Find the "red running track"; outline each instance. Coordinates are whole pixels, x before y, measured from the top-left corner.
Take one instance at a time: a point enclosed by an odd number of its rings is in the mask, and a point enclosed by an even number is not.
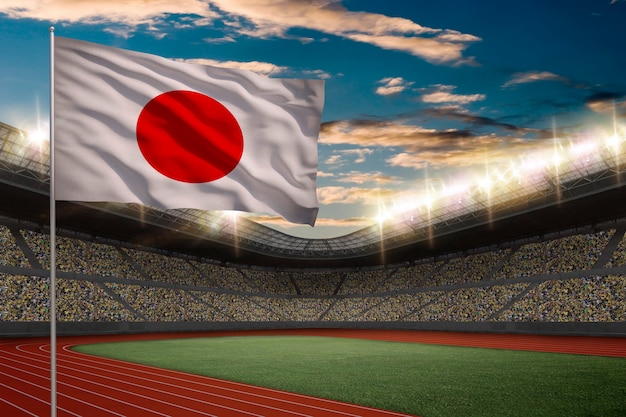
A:
[[[57,413],[58,417],[73,416],[130,416],[134,417],[155,416],[345,416],[381,417],[406,416],[400,413],[376,409],[184,373],[90,356],[72,351],[70,347],[79,344],[129,340],[148,340],[185,337],[212,337],[232,335],[256,335],[281,334],[360,338],[394,341],[525,350],[626,357],[626,338],[599,337],[515,335],[377,330],[329,330],[292,330],[95,336],[83,337],[59,337],[57,353]],[[0,339],[0,416],[50,416],[50,364],[49,339],[39,338],[22,339]]]

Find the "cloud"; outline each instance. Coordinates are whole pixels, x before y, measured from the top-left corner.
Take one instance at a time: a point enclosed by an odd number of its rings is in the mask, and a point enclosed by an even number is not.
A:
[[[316,221],[316,226],[331,227],[359,227],[359,228],[368,226],[372,224],[372,220],[368,218],[362,217],[352,217],[354,218],[342,219],[318,218]],[[294,225],[293,222],[289,224]]]
[[[267,76],[282,74],[292,72],[288,67],[280,66],[271,63],[255,61],[244,62],[236,61],[222,61],[200,58],[202,59],[176,59],[177,61],[225,68],[236,69],[241,69],[253,72]]]
[[[325,164],[328,165],[335,167],[333,168],[338,168],[346,163],[342,158],[342,156],[337,154],[333,154],[335,155],[332,155],[326,159]]]
[[[455,108],[432,108],[421,111],[421,114],[433,118],[455,120],[471,125],[475,128],[487,127],[494,127],[508,131],[522,133],[539,133],[538,131],[525,128],[521,128],[515,125],[498,121],[494,119],[482,116],[473,115],[459,110]]]
[[[607,113],[609,114],[615,111],[619,113],[626,113],[626,98],[623,94],[611,92],[600,92],[588,97],[585,101],[585,105],[591,110],[598,113]]]
[[[373,150],[366,148],[362,149],[353,149],[337,151],[339,153],[343,155],[355,156],[354,157],[354,163],[361,163],[365,162],[366,158],[366,155],[372,154]]]
[[[231,36],[223,36],[225,37],[215,38],[204,38],[203,41],[210,44],[232,43],[236,42],[236,40]]]
[[[266,1],[252,0],[156,0],[152,1],[138,0],[3,0],[0,11],[12,18],[29,18],[54,22],[79,22],[85,24],[119,24],[129,28],[128,33],[118,28],[116,32],[126,36],[136,27],[142,25],[154,30],[168,19],[174,19],[168,23],[180,27],[185,27],[211,24],[218,18],[223,19],[225,35],[221,40],[243,35],[258,38],[289,38],[289,29],[296,27],[314,30],[319,32],[373,45],[381,48],[406,52],[434,64],[458,65],[475,63],[473,58],[464,57],[463,52],[472,43],[480,41],[478,37],[453,30],[424,27],[408,19],[367,12],[353,12],[345,9],[338,0],[305,1],[301,0]],[[310,42],[313,38],[298,38],[303,42]]]
[[[399,191],[390,189],[375,187],[376,188],[353,187],[327,186],[329,187],[321,187],[317,189],[317,193],[319,202],[324,205],[337,204],[352,204],[375,205],[380,201],[389,201],[398,195]]]
[[[226,68],[247,70],[262,75],[269,77],[272,76],[297,74],[301,76],[323,79],[327,79],[331,77],[329,74],[321,70],[309,70],[299,71],[290,67],[280,66],[268,62],[252,61],[243,62],[239,61],[222,61],[210,59],[200,58],[185,59],[177,58],[176,61]]]
[[[232,16],[239,16],[245,19],[237,29],[242,33],[257,37],[281,36],[286,38],[288,29],[294,27],[306,28],[387,49],[406,52],[435,64],[448,64],[455,65],[467,63],[473,63],[473,59],[464,57],[462,52],[471,44],[481,39],[471,34],[464,34],[457,31],[425,27],[408,19],[367,12],[353,12],[344,8],[339,1],[331,0],[306,1],[300,0],[286,0],[279,2],[251,0],[214,0],[213,3],[222,11]]]
[[[373,219],[362,217],[355,217],[343,219],[338,219],[318,217],[315,223],[315,228],[325,227],[342,228],[356,228],[356,229],[369,226],[373,223]],[[304,226],[286,221],[284,218],[278,216],[264,215],[253,215],[246,217],[255,222],[267,225],[271,225],[286,229],[305,228],[308,232],[309,226]]]
[[[319,142],[324,145],[335,145],[340,144],[367,147],[398,147],[407,149],[418,148],[423,141],[435,141],[439,139],[454,140],[470,137],[471,133],[454,129],[442,131],[411,125],[385,121],[352,120],[334,121],[322,123]]]
[[[479,135],[467,130],[443,130],[429,129],[418,126],[386,121],[345,121],[327,122],[322,125],[320,140],[322,144],[363,146],[374,149],[383,148],[395,153],[384,161],[391,166],[415,169],[422,169],[426,167],[442,168],[447,167],[458,168],[484,165],[488,161],[495,164],[509,162],[511,156],[537,149],[543,145],[543,140],[531,140],[527,138],[529,130],[498,122],[488,118],[449,112],[445,116],[459,118],[466,122],[498,127],[510,134],[489,134]],[[542,138],[542,132],[529,131],[537,138]],[[438,109],[430,109],[435,113]],[[441,117],[443,113],[436,115]]]
[[[445,64],[458,66],[463,64],[472,65],[476,64],[474,58],[470,57],[463,57],[463,51],[469,46],[467,42],[451,42],[436,38],[413,36],[381,35],[369,34],[370,33],[352,34],[347,34],[343,35],[348,39],[377,46],[383,49],[402,51],[421,58],[433,64],[443,65]],[[474,38],[473,42],[480,40],[479,38]]]
[[[298,74],[302,74],[302,76],[309,78],[315,78],[322,79],[326,80],[332,78],[331,74],[322,70],[308,70],[298,71],[292,70],[291,73],[293,73],[297,72]]]
[[[386,161],[390,166],[418,169],[429,167],[437,168],[450,167],[458,168],[482,166],[486,163],[493,164],[505,163],[511,160],[511,155],[532,150],[536,147],[536,143],[515,138],[510,138],[487,135],[486,136],[474,137],[459,141],[451,141],[441,140],[425,142],[419,148],[415,148],[408,152],[402,152],[388,158]]]
[[[422,93],[421,100],[426,103],[443,104],[441,103],[463,105],[478,101],[482,101],[486,99],[486,95],[482,94],[475,94],[467,95],[455,94],[452,92],[457,87],[448,85],[440,85],[424,90],[428,92]]]
[[[88,1],[66,0],[3,0],[0,6],[0,12],[11,18],[28,18],[56,22],[78,22],[86,24],[119,23],[130,26],[146,25],[152,26],[160,22],[169,14],[191,14],[208,18],[218,17],[203,0],[159,0],[155,1],[135,0],[96,0]]]
[[[386,77],[377,82],[382,85],[375,90],[376,94],[381,95],[391,95],[398,94],[404,91],[411,86],[414,82],[409,82],[405,80],[401,77]]]
[[[347,159],[351,157],[351,163],[363,163],[366,159],[366,155],[372,154],[374,152],[372,149],[364,148],[360,148],[358,149],[336,150],[333,151],[333,155],[326,159],[325,164],[331,166],[336,169],[348,163]]]
[[[250,30],[255,30],[254,35],[279,34],[292,27],[303,27],[330,34],[343,35],[350,33],[368,33],[374,35],[383,35],[392,33],[413,35],[434,34],[441,32],[440,30],[424,27],[407,19],[366,12],[351,12],[347,10],[336,0],[324,0],[310,1],[296,0],[270,1],[248,0],[215,0],[211,2],[222,11],[234,16],[239,16],[246,19],[254,25]]]
[[[434,168],[452,167],[455,168],[466,168],[479,166],[483,166],[487,163],[494,165],[505,164],[511,160],[512,148],[517,144],[513,143],[505,147],[499,138],[493,138],[485,137],[453,146],[447,146],[445,150],[440,146],[430,147],[425,145],[424,149],[418,152],[406,152],[400,153],[388,158],[386,161],[389,165],[397,167],[409,168],[417,170],[429,167]],[[527,148],[521,143],[517,143],[519,148]]]
[[[506,88],[517,85],[522,84],[535,82],[540,81],[556,81],[561,82],[566,84],[569,83],[568,79],[553,73],[545,71],[530,71],[528,72],[521,72],[514,74],[512,78],[504,84],[503,83],[502,88]]]
[[[392,176],[383,173],[379,171],[375,172],[367,172],[351,171],[344,174],[340,174],[337,180],[338,182],[345,183],[363,184],[367,183],[384,184],[390,184],[399,182],[401,179],[397,177]]]

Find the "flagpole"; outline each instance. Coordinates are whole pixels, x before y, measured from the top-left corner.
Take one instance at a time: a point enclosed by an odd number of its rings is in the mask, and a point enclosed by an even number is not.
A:
[[[50,131],[50,190],[49,194],[50,198],[50,312],[50,363],[51,417],[56,417],[57,402],[56,359],[56,253],[56,220],[54,178],[54,91],[54,28],[52,25],[49,30],[50,32]]]

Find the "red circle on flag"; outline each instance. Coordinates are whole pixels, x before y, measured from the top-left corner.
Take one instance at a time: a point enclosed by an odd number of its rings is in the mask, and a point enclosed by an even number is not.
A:
[[[161,94],[148,102],[142,110],[137,120],[136,133],[137,141],[141,152],[149,164],[160,173],[174,180],[191,183],[210,182],[223,177],[232,171],[238,164],[243,153],[243,136],[240,126],[231,112],[219,102],[208,96],[192,91],[177,90]]]

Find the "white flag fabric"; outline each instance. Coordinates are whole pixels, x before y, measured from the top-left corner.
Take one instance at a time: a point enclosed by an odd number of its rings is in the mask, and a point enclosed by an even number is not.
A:
[[[188,208],[211,210],[232,210],[277,214],[292,222],[314,225],[319,207],[316,193],[317,147],[324,96],[324,82],[319,80],[271,79],[246,71],[183,63],[144,53],[135,52],[57,36],[54,45],[54,113],[55,200],[138,203],[167,209]]]

